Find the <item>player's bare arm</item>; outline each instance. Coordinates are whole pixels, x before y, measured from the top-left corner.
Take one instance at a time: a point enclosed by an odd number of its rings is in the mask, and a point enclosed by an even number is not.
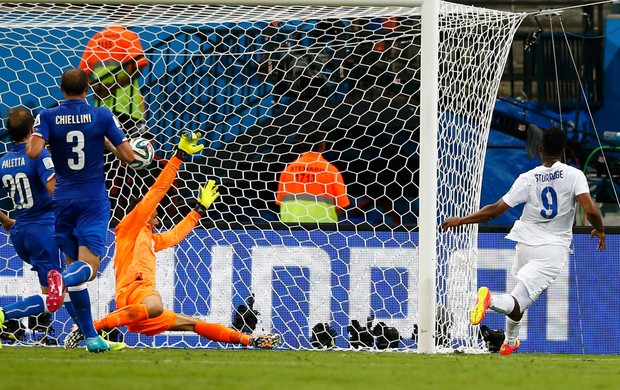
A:
[[[134,161],[135,157],[134,153],[129,143],[130,142],[124,142],[114,148],[113,152],[117,158],[126,163],[130,163]]]
[[[5,230],[5,231],[9,232],[12,226],[15,222],[15,220],[10,218],[9,216],[4,213],[5,212],[0,211],[0,222]]]
[[[56,178],[57,177],[53,176],[47,182],[45,186],[50,196],[53,196],[55,188],[56,182]]]
[[[585,193],[577,196],[577,199],[584,211],[585,216],[588,221],[594,228],[590,234],[591,239],[596,236],[600,240],[597,246],[597,250],[605,250],[606,248],[605,233],[602,216],[599,209],[595,204],[589,193]]]
[[[38,158],[44,147],[45,147],[46,141],[40,137],[36,136],[31,136],[27,142],[26,149],[26,153],[29,158],[34,159]]]
[[[510,208],[501,198],[497,202],[485,206],[476,212],[463,217],[454,217],[446,219],[441,225],[442,229],[447,229],[467,224],[487,222],[496,218]]]
[[[104,149],[107,151],[112,152],[115,156],[123,161],[123,155],[122,157],[118,150],[107,137],[104,137]]]

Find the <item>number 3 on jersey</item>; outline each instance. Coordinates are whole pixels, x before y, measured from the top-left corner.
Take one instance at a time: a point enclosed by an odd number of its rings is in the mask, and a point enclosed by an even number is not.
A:
[[[550,219],[554,218],[558,213],[557,194],[552,187],[545,187],[541,193],[541,197],[542,203],[544,208],[539,212],[543,218]]]
[[[67,133],[66,138],[67,143],[77,143],[72,149],[76,156],[68,158],[68,167],[74,170],[80,170],[84,168],[85,164],[85,160],[84,145],[85,147],[84,134],[80,131],[71,131]]]

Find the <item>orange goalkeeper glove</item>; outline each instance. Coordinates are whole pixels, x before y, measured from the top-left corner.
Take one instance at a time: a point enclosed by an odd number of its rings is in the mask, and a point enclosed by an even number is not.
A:
[[[198,212],[202,216],[206,215],[206,211],[219,196],[218,187],[213,180],[209,180],[207,184],[203,187],[199,188],[197,200],[198,202],[195,207],[194,210]]]
[[[195,154],[201,151],[205,146],[197,143],[201,136],[200,132],[195,132],[185,131],[181,136],[177,149],[176,156],[182,159],[187,155]]]

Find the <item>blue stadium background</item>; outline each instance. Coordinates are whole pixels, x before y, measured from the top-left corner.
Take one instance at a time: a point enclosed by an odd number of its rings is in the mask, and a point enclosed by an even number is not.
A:
[[[417,233],[393,232],[362,233],[318,231],[313,232],[297,231],[291,233],[266,230],[229,231],[211,230],[198,230],[175,251],[174,310],[192,315],[207,316],[213,309],[210,291],[212,291],[210,247],[214,245],[230,245],[234,248],[232,288],[231,323],[233,319],[233,308],[245,303],[251,283],[251,248],[255,246],[276,245],[296,245],[297,240],[306,239],[305,247],[322,247],[329,255],[332,263],[331,294],[332,325],[337,332],[336,346],[348,347],[347,326],[353,318],[348,317],[348,297],[352,287],[347,272],[349,249],[358,246],[377,248],[408,246],[417,241]],[[620,235],[608,235],[607,252],[594,251],[596,243],[590,239],[588,234],[576,234],[573,246],[574,252],[564,270],[567,283],[557,284],[550,289],[556,296],[555,303],[549,304],[547,291],[529,310],[521,352],[590,354],[616,354],[620,346],[620,313],[617,301],[620,291],[617,276],[620,272],[620,263],[616,260],[620,242]],[[290,346],[310,348],[309,339],[302,337],[298,343],[298,335],[308,335],[313,324],[308,324],[308,269],[303,267],[273,267],[272,304],[273,331],[281,332]],[[405,285],[408,277],[413,277],[401,269],[380,268],[370,274],[373,285],[370,310],[375,314],[375,323],[393,316],[401,317],[407,314]],[[505,291],[512,277],[509,273],[510,261],[498,268],[499,258],[510,259],[511,255],[499,255],[499,251],[513,251],[514,243],[504,239],[505,233],[481,233],[479,237],[479,249],[494,266],[486,268],[484,264],[478,268],[478,285],[488,285],[495,292]],[[2,258],[9,258],[9,267],[0,272],[0,277],[20,276],[29,271],[14,254],[11,246],[3,246],[1,252]],[[150,337],[127,334],[127,342],[131,345],[138,343],[155,346],[171,345],[180,340],[180,336],[171,334]],[[482,323],[493,329],[505,329],[503,316],[490,312]],[[198,337],[184,335],[185,341],[191,345],[218,348],[219,344],[200,341]],[[63,330],[68,332],[71,322],[63,308],[56,315],[57,320],[68,323]],[[404,339],[399,346],[405,348],[415,345],[410,335],[401,334]],[[13,301],[18,297],[6,296],[0,298],[1,306]],[[102,264],[102,271],[111,266],[111,258],[105,257]],[[206,247],[196,249],[195,242],[205,243]],[[111,231],[108,243],[113,244]]]

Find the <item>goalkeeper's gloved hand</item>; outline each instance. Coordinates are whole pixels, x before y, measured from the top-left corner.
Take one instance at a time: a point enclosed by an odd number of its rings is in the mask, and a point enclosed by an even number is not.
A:
[[[218,191],[218,186],[216,185],[214,180],[209,180],[207,184],[204,187],[200,187],[198,192],[197,203],[193,210],[197,211],[203,217],[206,213],[206,211],[218,197],[220,195]]]
[[[177,149],[176,156],[181,159],[188,155],[194,154],[200,152],[205,146],[197,143],[201,136],[201,133],[196,132],[185,131],[181,136]]]

